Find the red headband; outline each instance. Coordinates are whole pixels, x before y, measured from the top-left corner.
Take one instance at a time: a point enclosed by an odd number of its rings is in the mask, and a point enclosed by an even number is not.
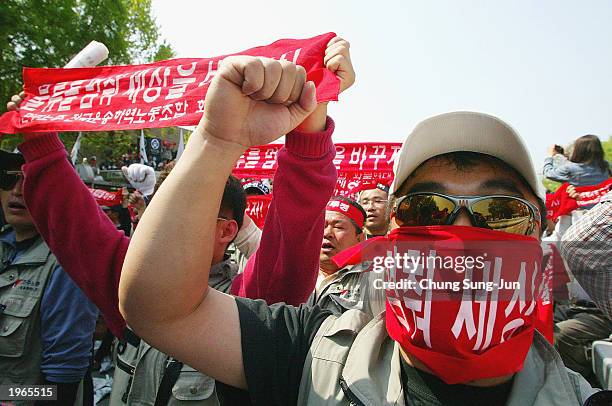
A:
[[[330,200],[326,207],[326,211],[332,211],[340,213],[348,217],[352,220],[357,224],[358,228],[362,229],[364,225],[365,219],[364,215],[358,208],[351,204],[347,202],[340,200]]]

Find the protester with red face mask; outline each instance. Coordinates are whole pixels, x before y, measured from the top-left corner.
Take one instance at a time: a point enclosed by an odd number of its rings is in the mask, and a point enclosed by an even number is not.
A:
[[[418,301],[409,296],[412,290],[387,289],[387,311],[374,318],[354,309],[339,316],[318,307],[295,307],[236,298],[207,288],[207,266],[222,186],[218,180],[228,175],[237,159],[249,147],[270,142],[293,128],[316,107],[314,85],[306,82],[295,102],[281,104],[275,96],[287,86],[284,73],[266,69],[256,57],[228,57],[208,90],[204,117],[176,169],[152,204],[129,248],[120,282],[120,310],[139,335],[225,384],[248,391],[252,404],[269,405],[476,404],[543,405],[581,405],[594,390],[580,376],[567,370],[550,344],[534,330],[534,296],[524,297],[524,291],[513,290],[518,296],[501,296],[498,303],[488,293],[449,302]],[[396,229],[386,241],[390,254],[407,242],[420,250],[428,245],[433,257],[437,248],[455,263],[448,275],[456,275],[460,261],[469,282],[485,282],[518,277],[531,287],[537,276],[542,256],[539,245],[543,205],[537,192],[538,182],[529,155],[518,135],[507,125],[494,117],[476,113],[451,113],[431,118],[417,126],[405,143],[396,166],[392,195],[397,199],[392,222]],[[169,214],[177,210],[190,210],[192,220],[177,227]],[[466,264],[466,253],[482,254],[492,252],[481,267]],[[168,238],[161,242],[146,238],[158,229],[164,229]],[[414,271],[416,276],[430,272],[429,264]],[[444,155],[458,151],[470,152],[465,156]],[[385,282],[397,282],[390,272]],[[184,335],[170,333],[178,330],[190,332]],[[436,312],[427,321],[426,311]],[[494,243],[490,249],[481,242]]]

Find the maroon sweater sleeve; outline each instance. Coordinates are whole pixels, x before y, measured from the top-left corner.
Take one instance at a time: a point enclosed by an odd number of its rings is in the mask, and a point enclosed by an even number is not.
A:
[[[38,230],[64,269],[85,294],[100,310],[108,327],[115,336],[122,337],[126,324],[118,309],[118,284],[123,263],[130,239],[117,229],[99,207],[97,203],[68,160],[64,146],[55,133],[29,136],[19,147],[26,160],[23,170],[25,175],[24,186],[24,199]]]
[[[324,227],[325,207],[335,188],[337,172],[333,162],[335,155],[335,148],[331,139],[334,128],[334,121],[328,117],[325,131],[318,133],[301,133],[295,130],[287,135],[285,145],[277,155],[278,167],[273,183],[273,198],[265,221],[259,248],[251,257],[244,272],[235,279],[232,288],[232,294],[255,299],[263,299],[270,303],[284,302],[294,305],[298,305],[306,301],[314,289],[318,271],[318,263]]]

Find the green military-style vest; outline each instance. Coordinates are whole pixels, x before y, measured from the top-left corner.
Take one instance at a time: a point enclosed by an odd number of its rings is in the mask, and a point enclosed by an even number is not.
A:
[[[336,278],[320,288],[318,293],[314,291],[307,302],[307,306],[319,305],[321,308],[329,310],[337,314],[353,309],[360,310],[373,316],[378,314],[385,309],[385,291],[382,289],[377,289],[373,288],[375,279],[382,276],[370,270],[370,263],[365,262],[356,265],[347,267],[338,271]]]
[[[7,244],[0,242],[0,321],[0,384],[40,384],[42,378],[40,367],[42,356],[42,349],[40,308],[42,297],[49,279],[58,265],[57,261],[43,240],[39,238],[36,242],[20,255],[13,263],[9,263],[9,257],[13,252],[13,248]],[[10,227],[4,227],[2,233],[10,232]]]
[[[388,405],[405,406],[405,401],[401,378],[401,360],[399,345],[387,335],[384,312],[373,318],[357,310],[350,310],[339,316],[329,316],[317,331],[304,364],[297,405],[313,406],[346,405],[369,406]],[[596,391],[578,374],[565,368],[557,351],[536,331],[533,342],[522,369],[515,375],[512,389],[506,406],[580,406]]]
[[[113,383],[110,398],[110,406],[127,404],[129,394],[132,384],[135,367],[138,360],[139,349],[141,340],[130,330],[126,328],[124,340],[115,340],[113,353],[115,366],[113,378]]]
[[[167,354],[162,353],[134,335],[129,333],[125,341],[117,343],[115,347],[116,357],[116,364],[110,401],[110,406],[129,404],[154,406],[158,390],[167,366],[171,359]],[[173,385],[167,406],[179,405],[218,406],[219,402],[215,388],[215,380],[197,371],[186,364],[182,366],[177,382]],[[225,260],[211,268],[209,279],[209,287],[228,294],[233,280],[237,274],[237,265],[227,256]]]

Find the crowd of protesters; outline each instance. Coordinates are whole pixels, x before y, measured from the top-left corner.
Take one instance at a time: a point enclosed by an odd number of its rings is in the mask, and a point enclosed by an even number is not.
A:
[[[1,153],[0,194],[5,224],[0,235],[0,321],[0,384],[57,384],[57,400],[39,404],[92,404],[91,372],[111,352],[114,369],[110,405],[292,405],[580,405],[606,395],[591,366],[590,345],[612,335],[612,191],[595,203],[558,220],[549,239],[560,247],[570,279],[568,300],[555,302],[555,336],[552,344],[536,320],[538,311],[506,307],[515,320],[488,315],[486,343],[473,344],[474,323],[458,330],[445,303],[415,302],[410,293],[373,288],[385,276],[371,271],[372,261],[363,253],[383,242],[406,248],[414,241],[431,243],[497,241],[508,245],[525,244],[525,262],[539,245],[547,225],[545,195],[528,150],[515,130],[499,118],[475,112],[450,112],[420,122],[405,141],[395,163],[393,183],[370,185],[348,196],[333,195],[336,179],[333,119],[327,115],[327,103],[316,104],[314,84],[307,81],[304,69],[290,62],[250,57],[228,57],[207,92],[205,118],[193,134],[180,160],[167,165],[159,175],[149,166],[133,164],[121,168],[132,192],[124,191],[120,205],[99,205],[85,185],[99,176],[94,156],[73,167],[66,157],[65,148],[56,133],[27,134],[17,153]],[[577,187],[597,185],[611,177],[599,138],[589,135],[577,139],[570,154],[555,145],[544,162],[544,177]],[[230,174],[235,163],[247,148],[271,142],[286,134],[274,179],[240,181]],[[341,93],[353,85],[355,78],[347,41],[336,37],[326,46],[325,66],[339,77]],[[262,230],[245,213],[247,196],[273,195]],[[98,311],[105,328],[96,337],[103,342],[94,356],[92,347]],[[495,254],[505,261],[524,253],[507,250]],[[6,107],[17,110],[22,99],[16,95]],[[429,320],[429,306],[438,308]]]
[[[558,302],[555,309],[555,346],[567,367],[580,373],[594,385],[599,385],[593,371],[591,351],[592,341],[609,338],[612,334],[612,320],[606,311],[609,307],[612,300],[612,281],[607,277],[596,280],[597,286],[592,285],[593,279],[585,280],[584,272],[600,272],[606,269],[611,270],[610,262],[601,261],[600,250],[606,251],[607,247],[602,245],[603,241],[610,240],[612,223],[609,208],[606,212],[608,198],[604,198],[597,209],[593,210],[593,204],[558,218],[551,240],[564,241],[563,248],[571,280],[568,286],[569,300]],[[596,135],[585,135],[575,140],[566,153],[564,148],[554,145],[549,150],[549,156],[544,160],[543,173],[546,178],[559,182],[566,182],[570,184],[569,193],[577,197],[575,187],[597,185],[609,179],[612,173],[609,162],[605,160],[602,144]],[[593,233],[587,238],[583,237],[585,228]],[[591,296],[598,297],[597,303]],[[607,235],[600,235],[607,230]]]

